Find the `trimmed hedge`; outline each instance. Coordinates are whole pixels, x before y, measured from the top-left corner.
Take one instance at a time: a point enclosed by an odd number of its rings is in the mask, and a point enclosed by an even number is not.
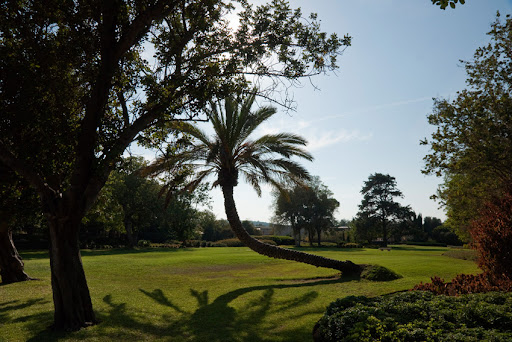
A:
[[[492,292],[484,294],[469,294],[458,297],[442,296],[437,296],[429,292],[417,291],[410,291],[372,298],[351,296],[340,299],[330,304],[325,314],[316,325],[313,334],[315,342],[340,341],[486,341],[512,341],[512,293]]]
[[[259,240],[270,240],[274,241],[277,245],[295,245],[295,241],[293,237],[285,236],[281,236],[269,235],[267,236],[265,235],[261,236],[255,236],[253,237]]]

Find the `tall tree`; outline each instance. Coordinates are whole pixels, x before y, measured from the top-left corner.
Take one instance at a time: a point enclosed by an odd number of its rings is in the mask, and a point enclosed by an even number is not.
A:
[[[390,224],[403,219],[405,211],[409,209],[400,205],[395,199],[397,197],[403,197],[402,192],[398,190],[395,177],[386,174],[376,173],[369,176],[368,180],[364,182],[361,192],[363,199],[359,207],[359,216],[375,220],[378,224],[381,232],[380,235],[382,237],[384,246],[387,246],[389,233]]]
[[[0,40],[0,161],[26,179],[38,191],[48,223],[51,243],[50,254],[52,288],[55,311],[54,325],[57,330],[73,330],[96,323],[79,249],[78,239],[81,220],[93,203],[124,150],[143,130],[164,128],[171,120],[196,118],[198,113],[211,98],[223,97],[248,85],[248,77],[257,82],[266,77],[274,80],[259,94],[271,98],[274,87],[292,85],[301,77],[310,76],[336,68],[336,59],[342,47],[350,44],[350,37],[341,38],[321,32],[315,15],[304,21],[300,11],[291,9],[285,1],[279,0],[254,8],[245,1],[193,0],[82,1],[50,2],[9,0],[1,3]],[[233,4],[239,4],[239,26],[233,29],[227,16],[234,8]],[[154,61],[150,63],[142,56],[146,46],[154,47]]]
[[[460,91],[455,100],[439,99],[435,100],[433,113],[428,116],[429,123],[437,127],[430,139],[423,139],[422,144],[430,146],[431,152],[424,158],[425,164],[424,173],[444,176],[444,182],[438,189],[437,197],[447,209],[447,225],[455,229],[462,238],[469,238],[467,230],[472,220],[476,219],[484,203],[495,197],[499,197],[512,181],[512,97],[510,91],[512,84],[511,74],[512,66],[512,20],[508,17],[503,23],[498,16],[489,33],[491,40],[489,44],[477,49],[473,61],[463,62],[466,68],[468,89]]]
[[[278,191],[274,191],[275,203],[274,208],[275,208],[273,220],[274,222],[282,224],[290,224],[294,238],[296,247],[300,247],[302,237],[301,232],[307,230],[307,222],[304,215],[304,203],[308,201],[310,194],[306,186],[299,185],[286,190],[286,192]]]
[[[192,124],[182,124],[181,130],[193,137],[192,141],[185,141],[181,150],[176,151],[170,150],[168,154],[162,156],[146,169],[147,174],[155,175],[168,171],[174,174],[176,169],[190,169],[195,171],[193,176],[183,188],[191,191],[209,176],[214,175],[216,179],[213,185],[221,187],[224,197],[224,206],[229,223],[236,236],[248,247],[256,252],[270,257],[298,261],[316,266],[337,269],[346,274],[360,273],[363,267],[348,261],[341,261],[270,245],[251,237],[243,227],[237,212],[233,192],[241,175],[261,195],[261,183],[267,183],[285,192],[283,184],[287,182],[299,184],[309,179],[309,174],[301,165],[290,159],[296,157],[312,160],[312,156],[301,147],[307,143],[304,139],[294,134],[282,133],[271,135],[266,135],[254,140],[250,139],[251,134],[264,122],[275,114],[276,110],[271,107],[263,107],[253,112],[251,108],[256,98],[253,94],[239,100],[227,97],[224,102],[224,111],[221,105],[213,104],[208,114],[215,133],[212,138]]]
[[[334,213],[339,206],[339,202],[333,198],[333,194],[326,185],[322,183],[319,177],[313,177],[304,184],[295,185],[292,189],[288,189],[283,192],[276,192],[275,199],[275,212],[274,220],[283,223],[288,223],[291,225],[295,235],[295,239],[300,241],[300,229],[306,229],[309,234],[309,238],[310,244],[312,244],[316,233],[318,246],[321,246],[321,233],[327,229],[335,225]]]

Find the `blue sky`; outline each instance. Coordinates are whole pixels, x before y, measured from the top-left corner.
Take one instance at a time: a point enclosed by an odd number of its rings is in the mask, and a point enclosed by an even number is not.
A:
[[[427,116],[432,110],[433,97],[454,98],[457,91],[465,88],[465,71],[458,60],[470,60],[476,48],[489,42],[488,32],[498,10],[504,15],[512,12],[512,0],[467,0],[466,5],[444,11],[432,5],[430,0],[308,0],[291,1],[291,7],[302,7],[304,14],[317,13],[324,31],[337,33],[342,36],[348,33],[353,37],[352,44],[339,59],[340,69],[334,74],[316,77],[312,80],[318,91],[305,80],[303,87],[292,90],[298,107],[296,112],[288,113],[282,110],[255,134],[281,131],[299,133],[310,142],[309,149],[316,160],[304,164],[313,175],[318,175],[341,204],[336,217],[351,219],[356,213],[361,199],[360,190],[370,174],[377,172],[390,174],[396,178],[398,187],[405,196],[399,201],[425,216],[445,218],[444,211],[429,197],[434,194],[440,179],[422,174],[423,158],[428,152],[428,147],[418,145],[421,138],[429,136],[433,129],[427,122]],[[249,186],[241,183],[234,191],[240,218],[252,220],[269,221],[272,215],[272,198],[269,188],[265,188],[263,196],[259,198]],[[212,189],[211,210],[220,218],[225,218],[222,195],[219,189]]]

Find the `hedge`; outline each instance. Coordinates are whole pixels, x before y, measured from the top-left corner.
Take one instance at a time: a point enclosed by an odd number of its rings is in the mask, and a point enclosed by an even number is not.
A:
[[[419,291],[410,291],[372,298],[351,296],[340,299],[330,304],[325,314],[316,325],[312,336],[316,342],[339,341],[481,341],[512,341],[512,293],[496,292],[469,294],[458,297],[438,295],[429,292]]]

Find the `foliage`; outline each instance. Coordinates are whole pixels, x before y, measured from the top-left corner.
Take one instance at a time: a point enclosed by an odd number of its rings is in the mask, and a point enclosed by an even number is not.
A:
[[[455,245],[459,246],[463,245],[463,243],[457,234],[450,228],[445,225],[440,225],[435,228],[432,233],[432,238],[439,243],[447,245]]]
[[[228,247],[242,247],[245,245],[237,238],[230,238],[232,239],[227,239],[216,241],[219,244]]]
[[[499,278],[486,272],[475,275],[459,274],[450,282],[446,282],[440,277],[431,277],[431,283],[421,283],[415,286],[413,290],[428,291],[438,295],[458,296],[460,295],[474,293],[484,293],[497,291],[510,292],[512,291],[512,281],[509,279]]]
[[[138,247],[150,247],[151,245],[151,241],[147,240],[139,240],[137,244]]]
[[[295,241],[293,237],[286,236],[266,235],[264,236],[257,236],[256,238],[260,240],[270,240],[274,241],[277,245],[294,245],[295,243]]]
[[[333,198],[333,194],[323,182],[317,176],[312,178],[304,184],[298,184],[289,189],[284,192],[279,191],[275,192],[274,221],[281,223],[286,223],[290,224],[294,232],[295,238],[300,240],[300,231],[304,229],[308,232],[310,244],[312,244],[316,233],[319,246],[320,244],[321,233],[336,225],[334,214],[339,206],[339,202]]]
[[[353,243],[349,242],[350,243],[339,243],[338,246],[340,248],[362,248],[362,245],[361,245],[357,243]]]
[[[308,172],[298,163],[289,159],[294,156],[312,160],[312,156],[301,147],[307,143],[303,138],[294,134],[284,133],[265,135],[255,140],[250,140],[249,137],[259,125],[277,113],[274,107],[262,107],[252,113],[251,108],[255,100],[255,94],[246,94],[242,98],[229,97],[224,100],[224,111],[221,105],[213,102],[207,114],[216,134],[211,137],[194,125],[187,123],[180,123],[180,130],[189,135],[191,139],[183,139],[178,149],[169,149],[144,170],[144,174],[151,176],[167,174],[169,178],[166,185],[169,192],[188,191],[193,191],[210,175],[217,176],[212,186],[236,186],[240,175],[244,177],[253,187],[257,193],[261,196],[261,183],[265,182],[281,188],[284,181],[300,181],[309,178]],[[190,177],[184,182],[183,175],[175,171],[184,170],[190,170]]]
[[[350,46],[350,37],[341,38],[322,32],[315,14],[304,21],[300,10],[292,10],[286,1],[277,0],[267,5],[253,7],[246,1],[213,0],[203,1],[186,0],[182,1],[148,0],[126,1],[13,1],[1,2],[0,44],[0,162],[16,172],[37,190],[47,219],[51,237],[52,275],[61,286],[54,286],[55,320],[54,327],[59,330],[76,330],[96,322],[85,274],[82,268],[78,240],[81,221],[93,204],[119,159],[134,140],[153,147],[166,138],[174,121],[197,119],[209,101],[251,88],[250,81],[259,82],[269,81],[270,87],[255,92],[272,100],[274,91],[295,85],[299,79],[335,69],[337,57],[343,46]],[[152,62],[145,59],[144,50],[152,52]],[[237,4],[237,17],[231,16]],[[290,107],[285,97],[283,105]]]
[[[437,227],[443,224],[440,218],[427,216],[423,220],[423,231],[425,232],[427,239],[428,239],[433,237],[433,230]]]
[[[207,211],[197,213],[198,219],[199,229],[203,232],[202,236],[202,240],[207,241],[216,241],[224,239],[233,238],[234,234],[231,229],[228,222],[225,220],[217,220],[214,213]]]
[[[370,240],[377,234],[375,230],[378,229],[378,236],[382,237],[384,246],[387,246],[390,230],[392,225],[402,228],[402,224],[406,222],[412,215],[412,211],[408,206],[404,207],[394,200],[395,197],[403,197],[402,192],[397,188],[396,179],[392,176],[379,173],[376,173],[369,176],[368,180],[364,184],[361,193],[363,196],[355,221],[356,235],[360,240]],[[399,232],[402,236],[405,231]]]
[[[474,294],[458,297],[436,296],[429,292],[413,291],[372,298],[351,296],[333,302],[327,309],[326,313],[315,326],[314,336],[316,342],[325,341],[479,341],[485,340],[500,341],[509,341],[512,337],[511,327],[512,319],[509,310],[512,300],[512,293],[500,293]]]
[[[512,129],[509,123],[512,121],[512,104],[510,71],[512,67],[512,57],[509,52],[512,45],[512,21],[508,16],[505,21],[501,21],[498,13],[498,18],[491,26],[490,43],[476,50],[473,60],[463,62],[466,68],[468,88],[459,92],[455,100],[435,99],[433,113],[428,116],[429,123],[438,127],[429,139],[422,140],[422,144],[429,145],[432,151],[424,158],[425,164],[424,173],[444,176],[444,182],[438,190],[437,197],[447,210],[447,225],[455,230],[464,239],[468,238],[467,230],[472,220],[476,219],[480,208],[494,196],[500,196],[512,179]]]
[[[384,267],[378,266],[370,266],[366,268],[365,269],[361,274],[361,278],[366,279],[372,281],[389,281],[398,279],[402,278],[402,276],[393,271],[390,270]]]
[[[478,219],[472,222],[470,230],[474,248],[478,251],[478,265],[485,271],[496,277],[508,279],[512,280],[512,191],[508,190],[501,198],[488,202],[481,210]]]
[[[245,220],[241,222],[244,229],[251,235],[260,235],[261,233],[257,230],[256,230],[254,225],[251,221]]]
[[[446,252],[443,255],[453,258],[465,260],[470,260],[475,262],[479,259],[475,250],[463,249],[454,249]]]
[[[453,9],[455,8],[457,3],[459,3],[462,5],[466,4],[465,3],[465,0],[432,0],[432,2],[435,6],[436,5],[440,6],[441,9],[445,10],[448,5]]]

